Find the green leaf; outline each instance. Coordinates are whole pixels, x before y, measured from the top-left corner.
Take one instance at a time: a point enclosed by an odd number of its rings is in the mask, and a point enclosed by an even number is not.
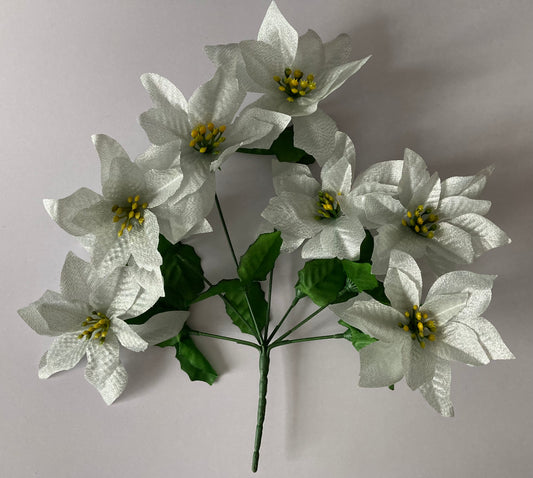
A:
[[[346,274],[348,279],[357,287],[358,291],[365,291],[374,289],[378,286],[378,282],[374,275],[371,272],[371,263],[362,263],[346,260],[342,260],[342,265]]]
[[[341,261],[336,258],[332,259],[317,259],[309,261],[305,264],[304,268],[298,272],[299,280],[295,286],[297,293],[297,297],[302,294],[306,295],[316,304],[320,306],[325,306],[334,302],[344,287],[346,282],[346,276]]]
[[[315,160],[312,156],[306,153],[305,151],[294,146],[294,135],[293,126],[290,126],[285,129],[273,143],[269,149],[251,148],[240,148],[236,151],[244,153],[260,155],[275,155],[280,162],[285,162],[307,164],[312,164]]]
[[[264,296],[264,292],[258,282],[253,282],[249,284],[239,284],[239,286],[227,291],[225,295],[232,305],[232,307],[226,303],[226,311],[236,326],[244,333],[256,336],[256,330],[248,305],[246,297],[247,292],[248,298],[258,325],[259,331],[263,329],[267,321],[266,315],[268,306]]]
[[[157,345],[163,347],[174,346],[176,350],[176,357],[183,371],[187,373],[191,381],[202,381],[212,385],[218,376],[217,373],[209,362],[196,346],[189,334],[189,327],[185,324],[180,332],[177,336]]]
[[[245,254],[241,257],[238,269],[238,275],[243,282],[262,281],[266,280],[268,274],[274,267],[275,262],[280,253],[280,249],[282,244],[281,234],[280,230],[269,233],[261,234],[257,239],[248,249]]]
[[[364,333],[360,330],[341,320],[340,319],[339,324],[347,328],[344,336],[347,340],[351,341],[356,350],[359,351],[366,346],[378,340]]]
[[[201,260],[192,246],[180,243],[174,244],[170,243],[164,236],[160,235],[158,248],[163,260],[161,268],[164,284],[165,296],[160,298],[153,307],[138,317],[128,320],[129,324],[141,324],[145,322],[151,317],[162,312],[178,310],[187,310],[204,288],[203,271],[201,265]]]

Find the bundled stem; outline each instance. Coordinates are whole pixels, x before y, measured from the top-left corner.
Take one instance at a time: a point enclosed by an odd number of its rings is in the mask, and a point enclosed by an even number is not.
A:
[[[263,430],[263,426],[265,418],[267,400],[266,400],[268,380],[268,375],[270,363],[269,349],[267,347],[263,346],[260,353],[259,366],[260,375],[259,384],[259,394],[257,416],[257,421],[255,437],[254,448],[252,463],[252,470],[255,474],[258,468],[259,456],[259,452],[261,444]]]

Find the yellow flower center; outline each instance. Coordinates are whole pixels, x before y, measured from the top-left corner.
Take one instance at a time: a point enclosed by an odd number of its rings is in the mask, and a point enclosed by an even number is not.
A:
[[[293,102],[298,98],[304,96],[316,88],[316,85],[313,74],[308,74],[304,79],[304,75],[302,71],[297,69],[293,70],[286,68],[283,77],[277,76],[277,75],[273,77],[274,81],[279,85],[278,89],[287,95],[287,101]]]
[[[404,314],[406,318],[406,321],[398,323],[398,326],[406,332],[410,333],[412,340],[417,340],[421,347],[421,348],[425,348],[426,344],[425,341],[426,339],[432,342],[436,340],[437,325],[435,321],[430,319],[429,318],[428,314],[420,310],[418,305],[413,305],[412,310],[406,311]]]
[[[82,339],[91,340],[89,339],[99,340],[100,344],[103,344],[108,333],[110,327],[111,321],[105,314],[99,312],[93,311],[91,316],[86,317],[81,326],[88,328],[78,335],[78,339]]]
[[[325,191],[320,191],[318,194],[318,198],[317,207],[318,205],[317,214],[314,218],[318,220],[331,219],[335,219],[341,216],[342,212],[339,204],[337,200],[329,193]]]
[[[402,221],[402,225],[408,227],[420,236],[430,239],[434,237],[434,234],[438,227],[439,216],[435,214],[432,208],[420,205],[413,211],[408,210]]]
[[[201,124],[194,128],[191,132],[192,139],[188,145],[203,154],[219,154],[218,146],[225,141],[226,137],[222,136],[226,129],[225,124],[217,127],[211,122],[206,125]]]
[[[134,226],[135,222],[142,227],[144,220],[144,211],[148,206],[148,202],[140,203],[140,195],[135,195],[127,198],[128,205],[126,206],[113,205],[112,210],[115,214],[112,221],[116,223],[123,221],[118,232],[118,237],[122,237],[124,230],[131,231]]]

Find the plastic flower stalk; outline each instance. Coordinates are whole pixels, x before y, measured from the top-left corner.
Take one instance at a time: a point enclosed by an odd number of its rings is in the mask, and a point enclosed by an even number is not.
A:
[[[422,279],[420,270],[414,259],[405,252],[393,250],[390,255],[390,263],[384,282],[385,292],[390,301],[390,306],[384,305],[364,293],[345,303],[330,306],[331,310],[345,322],[378,339],[360,351],[361,365],[359,385],[363,387],[380,387],[392,385],[405,377],[408,386],[413,390],[418,389],[431,406],[444,416],[453,416],[453,408],[450,398],[451,374],[449,361],[457,361],[472,365],[487,364],[490,360],[514,358],[491,323],[481,316],[490,304],[492,283],[495,277],[464,271],[454,271],[441,276],[435,281],[422,302]]]
[[[145,289],[147,281],[140,282],[135,266],[118,268],[105,278],[101,278],[90,264],[71,253],[67,256],[61,275],[61,293],[48,291],[37,301],[19,311],[19,314],[36,333],[56,337],[50,348],[43,356],[39,365],[39,377],[45,379],[58,372],[72,369],[85,355],[87,359],[85,377],[99,392],[108,405],[115,401],[125,389],[127,382],[127,373],[119,358],[120,345],[135,352],[145,351],[149,344],[155,344],[177,334],[188,316],[188,312],[181,312],[176,317],[160,316],[143,325],[128,325],[124,320],[139,315],[152,306],[159,297],[159,285],[155,276],[152,287]]]
[[[334,148],[334,135],[337,129],[334,121],[318,107],[319,102],[337,89],[363,66],[370,57],[355,61],[349,61],[351,43],[348,35],[342,34],[332,41],[324,44],[316,32],[309,30],[301,37],[280,12],[275,2],[271,2],[258,32],[257,40],[249,40],[234,44],[211,46],[206,47],[206,53],[217,66],[230,70],[248,91],[262,93],[261,97],[250,105],[273,111],[277,111],[291,116],[294,127],[294,144],[316,158],[321,166],[327,161],[329,152]]]

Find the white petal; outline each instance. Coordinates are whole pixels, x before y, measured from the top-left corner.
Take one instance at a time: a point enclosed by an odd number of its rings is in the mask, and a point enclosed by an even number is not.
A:
[[[109,169],[113,160],[118,158],[129,161],[129,156],[119,143],[109,136],[102,134],[93,135],[92,138],[94,144],[101,162],[101,180],[102,186],[110,173]]]
[[[313,74],[316,76],[318,72],[322,71],[325,61],[325,50],[321,40],[317,33],[312,30],[308,30],[305,34],[299,37],[296,55],[292,66],[306,74]]]
[[[39,366],[39,378],[44,379],[60,371],[69,370],[78,364],[78,363],[85,354],[87,344],[87,340],[77,338],[77,334],[72,334],[68,333],[60,336],[54,340],[49,350],[42,356]]]
[[[350,37],[346,34],[340,34],[333,40],[324,44],[325,52],[326,68],[330,68],[348,62],[351,52],[351,41]]]
[[[425,255],[429,240],[419,235],[402,225],[387,224],[378,228],[378,233],[374,240],[374,249],[372,257],[372,272],[375,274],[384,274],[387,269],[391,250],[396,249],[405,252],[416,259],[420,258]]]
[[[134,227],[131,231],[124,233],[123,238],[127,233],[127,238],[130,250],[137,264],[141,267],[150,270],[158,268],[162,263],[162,259],[157,249],[159,240],[159,227],[155,215],[147,209],[144,214],[145,221],[141,227]]]
[[[308,154],[314,156],[319,165],[323,166],[330,157],[335,148],[335,134],[337,131],[337,127],[334,121],[326,114],[318,109],[312,114],[305,116],[293,117],[294,133],[294,145],[303,150]]]
[[[322,258],[330,258],[335,257],[335,254],[330,251],[327,251],[324,249],[320,234],[319,234],[307,240],[304,245],[302,249],[302,257],[304,260]]]
[[[405,344],[402,350],[402,364],[404,371],[407,384],[413,391],[433,378],[436,366],[437,358],[427,350],[424,350],[416,340],[408,340]]]
[[[437,173],[433,173],[426,183],[420,183],[413,192],[413,195],[410,201],[407,205],[407,209],[412,211],[420,205],[433,208],[434,210],[438,208],[441,192],[440,180]]]
[[[147,196],[148,207],[154,208],[166,201],[177,191],[183,179],[183,175],[180,169],[174,169],[160,170],[153,169],[146,171],[144,177]]]
[[[444,198],[450,196],[462,196],[472,198],[478,197],[485,187],[488,176],[490,176],[494,170],[494,166],[489,166],[473,176],[457,177],[452,177],[447,179],[442,182],[442,197]]]
[[[333,157],[325,163],[321,171],[322,189],[331,193],[334,195],[338,196],[346,194],[350,191],[352,182],[352,168],[347,159],[343,157],[337,158]]]
[[[442,415],[446,417],[450,417],[454,416],[453,406],[450,398],[451,376],[451,368],[448,362],[441,360],[437,360],[435,369],[435,373],[431,381],[421,385],[419,389],[422,395],[433,408]]]
[[[413,305],[420,305],[422,286],[422,279],[421,272],[415,260],[410,256],[404,252],[397,250],[391,250],[389,266],[384,282],[385,292],[391,303],[392,307],[402,313],[412,310]]]
[[[306,238],[314,237],[321,229],[319,222],[315,220],[316,210],[316,199],[300,194],[283,192],[281,195],[271,199],[268,206],[262,213],[262,217],[268,221],[277,229],[295,236]]]
[[[259,30],[257,39],[271,45],[276,49],[283,60],[287,63],[287,67],[293,64],[293,59],[295,58],[298,42],[298,35],[296,31],[288,22],[279,10],[274,0],[269,7]]]
[[[37,306],[38,311],[46,322],[48,327],[47,335],[57,335],[68,332],[77,332],[82,328],[82,324],[86,318],[92,311],[90,306],[86,303],[74,301],[68,301],[58,295],[52,295],[50,294],[46,296],[47,302],[44,301]]]
[[[450,223],[471,235],[471,239],[475,257],[479,257],[483,253],[494,248],[509,244],[511,241],[505,232],[485,217],[475,214],[465,214],[450,221]]]
[[[432,318],[436,319],[438,326],[442,327],[450,320],[459,315],[463,311],[467,304],[469,297],[469,293],[454,293],[456,294],[438,295],[434,295],[423,304],[423,311],[427,313]]]
[[[469,298],[465,307],[460,313],[459,318],[476,318],[483,314],[489,305],[491,300],[491,290],[495,276],[477,274],[469,271],[453,271],[439,277],[432,285],[426,297],[426,301],[430,300],[435,296],[465,292],[469,294]]]
[[[402,204],[406,206],[409,204],[413,195],[420,184],[424,184],[428,182],[430,177],[424,160],[412,150],[406,149],[404,155],[404,164],[401,177],[398,188],[399,198]]]
[[[458,264],[471,263],[474,258],[474,251],[470,235],[459,228],[448,222],[440,222],[433,238],[427,240],[429,255],[434,254],[442,256],[452,263]]]
[[[110,405],[125,389],[127,382],[127,374],[119,359],[119,347],[117,339],[112,336],[108,336],[103,344],[93,341],[90,341],[87,348],[87,365],[85,373],[85,377],[100,393],[106,404]]]
[[[286,95],[279,91],[276,82],[272,77],[284,75],[284,71],[289,65],[276,48],[265,42],[249,40],[240,42],[241,53],[246,66],[246,70],[251,79],[266,92],[278,93],[280,98]]]
[[[314,91],[319,98],[323,99],[341,86],[344,82],[358,71],[370,59],[370,55],[365,58],[333,67],[327,70],[325,74],[321,75],[317,82],[317,87]]]
[[[403,165],[403,161],[396,160],[380,162],[371,166],[356,177],[354,183],[354,190],[357,190],[358,194],[362,194],[372,192],[380,192],[392,194],[397,194],[398,186],[402,173]]]
[[[206,124],[210,122],[214,123],[216,127],[230,124],[239,109],[246,94],[240,87],[237,79],[230,75],[223,69],[219,67],[211,80],[202,85],[194,91],[189,101],[189,120],[191,124]]]
[[[359,352],[360,356],[360,377],[359,386],[364,387],[382,387],[389,386],[401,380],[404,374],[401,359],[401,343],[389,343],[378,341],[366,346]]]
[[[76,224],[73,220],[75,216],[79,213],[81,209],[93,206],[101,202],[104,198],[96,193],[86,188],[81,188],[69,196],[59,200],[45,199],[43,202],[46,210],[50,216],[62,229],[75,236],[81,236],[88,233],[87,228],[82,225]]]
[[[144,87],[150,95],[155,107],[175,107],[187,112],[187,103],[181,91],[169,80],[157,74],[151,73],[146,73],[141,76],[141,81]]]
[[[130,325],[126,324],[123,320],[117,318],[113,318],[111,324],[111,328],[113,332],[119,340],[120,344],[126,348],[135,352],[140,352],[145,350],[148,346],[148,342],[144,340],[134,330]]]
[[[140,194],[145,191],[145,181],[143,171],[135,164],[128,159],[124,158],[115,158],[110,163],[108,167],[108,177],[102,177],[102,192],[105,198],[120,205],[130,196]]]
[[[515,358],[503,341],[500,335],[494,326],[487,320],[481,317],[474,317],[466,319],[457,319],[457,321],[470,328],[475,332],[485,352],[491,360],[506,360]]]
[[[352,190],[342,202],[343,206],[348,210],[353,211],[353,214],[358,216],[367,227],[374,229],[385,224],[401,224],[401,220],[406,211],[404,207],[398,200],[388,195],[377,193],[368,193],[360,196],[356,190]]]
[[[394,343],[401,342],[411,337],[397,325],[404,319],[404,315],[391,307],[382,304],[366,294],[362,293],[351,302],[340,304],[331,305],[330,309],[345,322],[382,341]]]
[[[441,358],[447,360],[454,360],[473,365],[478,365],[487,364],[490,360],[480,343],[477,334],[470,328],[456,321],[450,321],[445,326],[442,331],[438,334],[437,339],[433,344],[432,351]]]
[[[117,268],[99,281],[91,291],[90,304],[99,312],[104,313],[110,318],[114,316],[120,316],[130,309],[136,300],[140,290],[140,286],[135,276],[134,272],[135,268],[129,266]]]
[[[151,169],[158,169],[162,170],[180,168],[181,139],[179,140],[172,141],[160,146],[156,145],[152,145],[143,153],[136,158],[135,162],[143,171],[147,171]]]
[[[321,186],[313,176],[308,166],[303,164],[287,163],[274,159],[272,162],[273,184],[276,194],[279,195],[283,192],[297,193],[311,197],[317,196]]]
[[[129,326],[150,345],[155,345],[160,343],[179,334],[189,316],[189,311],[174,311],[166,313],[159,314],[150,318],[147,322],[141,325],[135,325]]]
[[[183,110],[166,106],[168,107],[154,108],[149,110],[141,114],[139,118],[139,122],[141,126],[145,131],[150,141],[156,145],[162,145],[180,139],[184,141],[190,141],[190,133],[192,128],[189,122],[187,114]]]
[[[116,268],[126,265],[131,254],[131,248],[129,242],[125,236],[126,232],[120,239],[117,235],[117,229],[110,228],[106,231],[104,231],[95,238],[94,253],[93,251],[92,262],[96,269],[97,274],[101,277],[106,276]]]
[[[359,258],[360,246],[366,235],[363,227],[357,219],[346,216],[342,216],[326,225],[320,234],[320,238],[322,246],[326,254],[322,257],[337,257],[340,259],[357,260]]]
[[[94,268],[88,263],[78,257],[74,253],[69,252],[65,260],[61,273],[60,287],[62,295],[67,299],[73,301],[81,301],[89,304],[90,290],[90,277],[94,272]]]
[[[490,201],[472,199],[460,196],[454,196],[450,197],[447,197],[441,200],[438,209],[439,216],[443,219],[451,219],[464,214],[471,213],[482,215],[486,215],[490,209],[491,205]]]
[[[281,248],[281,252],[288,253],[292,252],[298,248],[305,240],[305,238],[292,235],[286,232],[282,232],[281,236],[283,241]]]

